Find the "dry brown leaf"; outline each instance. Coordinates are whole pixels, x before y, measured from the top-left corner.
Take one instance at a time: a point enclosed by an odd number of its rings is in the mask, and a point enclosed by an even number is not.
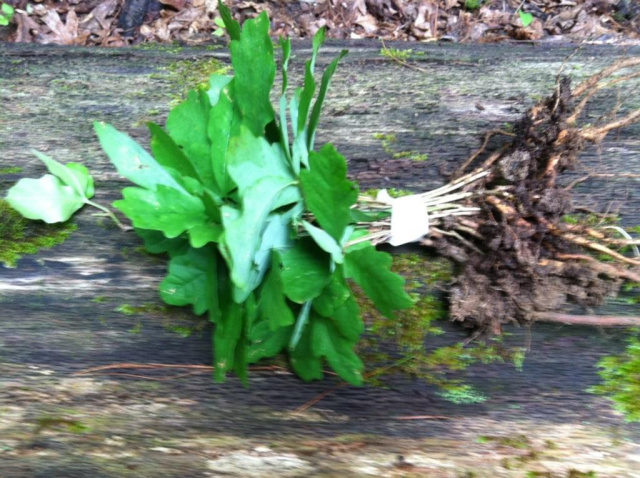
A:
[[[66,17],[66,23],[63,23],[57,11],[50,9],[42,18],[43,21],[51,31],[51,33],[41,35],[40,39],[40,43],[54,43],[62,45],[83,45],[90,34],[86,32],[79,35],[78,30],[78,19],[74,10],[69,10]]]
[[[99,28],[102,30],[109,30],[115,18],[108,19],[106,18],[113,15],[118,5],[118,0],[106,0],[97,6],[86,16],[79,22],[83,27],[83,28],[93,33]]]
[[[378,23],[375,17],[370,14],[366,14],[356,19],[354,23],[363,27],[366,33],[371,35],[376,33],[378,29]]]
[[[525,28],[522,27],[519,17],[516,21],[517,23],[513,25],[518,27],[514,29],[512,34],[515,39],[520,40],[538,40],[543,37],[544,33],[543,26],[542,22],[539,19],[535,18],[532,23]]]
[[[179,11],[183,9],[184,8],[187,1],[188,0],[159,0],[159,2],[165,5],[167,5]]]
[[[15,42],[20,42],[29,43],[33,41],[34,37],[34,32],[38,34],[41,30],[41,26],[33,20],[30,16],[25,13],[20,12],[16,12],[15,17],[18,25]]]

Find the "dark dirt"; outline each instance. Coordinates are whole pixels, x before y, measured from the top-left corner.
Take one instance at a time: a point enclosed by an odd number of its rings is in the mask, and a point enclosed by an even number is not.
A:
[[[532,107],[514,127],[515,137],[503,152],[499,152],[485,162],[477,171],[488,168],[490,174],[467,189],[476,193],[469,202],[469,206],[479,206],[482,212],[471,220],[473,235],[462,233],[466,240],[444,235],[426,241],[441,253],[463,264],[462,273],[454,280],[450,293],[450,318],[467,326],[499,334],[503,324],[511,322],[525,323],[535,320],[537,313],[557,310],[567,303],[588,307],[600,306],[607,297],[616,296],[624,279],[638,281],[640,262],[631,259],[629,268],[622,264],[612,265],[585,252],[592,240],[585,238],[596,233],[586,226],[566,224],[564,216],[575,212],[570,188],[558,184],[558,177],[566,170],[575,168],[580,154],[588,144],[582,129],[577,127],[573,118],[579,99],[572,92],[570,79],[564,77],[559,79],[556,90],[551,96]],[[460,228],[460,221],[449,220],[442,228],[452,232]]]

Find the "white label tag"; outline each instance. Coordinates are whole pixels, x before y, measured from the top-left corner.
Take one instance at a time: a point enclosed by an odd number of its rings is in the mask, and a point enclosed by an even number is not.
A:
[[[423,237],[428,234],[429,228],[429,221],[428,216],[424,202],[420,195],[414,195],[397,198],[391,198],[388,194],[386,190],[380,190],[375,200],[392,205],[391,218],[391,225],[390,238],[387,242],[395,247],[404,244],[418,241]]]

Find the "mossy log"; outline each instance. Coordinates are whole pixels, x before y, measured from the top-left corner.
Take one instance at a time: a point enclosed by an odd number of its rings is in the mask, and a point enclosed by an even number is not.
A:
[[[595,365],[599,357],[622,350],[625,331],[542,324],[530,330],[514,329],[508,343],[530,346],[522,372],[507,364],[474,367],[462,377],[490,398],[481,404],[456,405],[441,399],[429,385],[399,377],[391,389],[343,387],[302,413],[292,411],[337,384],[331,380],[307,384],[284,372],[254,371],[246,389],[232,376],[225,384],[214,384],[209,373],[184,376],[180,369],[146,381],[133,369],[127,377],[104,374],[77,377],[76,371],[116,363],[210,364],[210,327],[187,310],[164,308],[155,290],[165,271],[166,260],[143,253],[140,240],[85,210],[76,218],[77,230],[63,243],[20,259],[14,268],[0,267],[0,476],[18,477],[353,476],[555,476],[634,477],[640,457],[638,426],[626,425],[607,400],[588,394],[585,389],[598,382]],[[334,77],[317,143],[332,141],[349,160],[350,173],[364,189],[381,187],[420,191],[435,187],[478,146],[484,130],[507,127],[536,100],[552,91],[558,70],[574,47],[534,45],[414,45],[410,62],[421,69],[408,68],[380,55],[378,43],[355,42],[347,44],[330,43],[318,61],[325,65],[342,46],[352,50]],[[21,177],[39,177],[45,170],[29,150],[43,150],[60,161],[83,161],[96,177],[97,202],[111,203],[125,184],[100,149],[91,127],[94,120],[110,122],[147,145],[146,121],[163,123],[171,102],[229,61],[225,50],[216,48],[89,49],[0,44],[0,194]],[[640,199],[636,179],[594,179],[576,186],[577,198],[585,207],[618,212],[624,225],[640,224]],[[635,124],[583,155],[584,169],[610,173],[640,171],[640,127]],[[640,54],[640,49],[587,46],[569,61],[564,70],[578,82],[621,56]],[[587,113],[594,121],[617,103],[616,90],[602,94]],[[293,81],[299,80],[310,43],[294,43]],[[638,310],[619,302],[611,302],[598,313],[637,315]],[[626,94],[639,86],[636,81],[617,94],[630,109],[640,107],[640,96]],[[447,324],[447,334],[429,347],[466,338],[465,332]]]

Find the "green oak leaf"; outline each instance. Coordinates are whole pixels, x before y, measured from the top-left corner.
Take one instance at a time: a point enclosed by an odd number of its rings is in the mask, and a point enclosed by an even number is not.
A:
[[[47,174],[38,179],[23,178],[9,190],[6,201],[23,216],[28,219],[41,220],[47,223],[63,222],[67,220],[85,204],[85,198],[78,195],[72,187],[64,185],[56,176]]]
[[[177,306],[192,305],[195,313],[201,315],[211,308],[211,295],[217,295],[217,256],[214,249],[208,247],[197,249],[191,248],[184,254],[173,257],[169,263],[169,271],[167,276],[160,285],[160,294],[163,300],[168,304]]]
[[[232,81],[224,86],[219,94],[219,98],[210,111],[210,116],[208,126],[208,136],[211,143],[210,154],[212,166],[212,170],[217,187],[217,192],[222,195],[225,195],[235,187],[227,171],[229,141],[233,133],[237,128],[241,117],[233,100],[234,82]]]
[[[245,312],[243,305],[230,301],[222,308],[222,312],[216,322],[216,328],[214,332],[214,376],[217,381],[222,382],[225,380],[226,374],[229,370],[233,370],[236,366],[236,361],[238,357],[237,350],[242,337]],[[238,364],[242,365],[242,361]]]
[[[335,324],[329,319],[313,314],[311,321],[312,331],[313,354],[317,357],[324,357],[334,371],[338,373],[341,378],[354,385],[362,385],[363,380],[362,371],[364,367],[362,362],[354,350],[355,342],[341,335]]]
[[[289,351],[290,362],[294,370],[299,377],[306,381],[318,380],[323,378],[323,363],[322,358],[313,353],[313,331],[311,326],[307,326],[302,332],[295,348]]]
[[[94,122],[94,128],[103,149],[120,174],[139,186],[147,189],[154,190],[160,185],[169,187],[186,194],[186,191],[175,176],[179,177],[178,173],[160,164],[135,141],[127,135],[117,130],[112,126],[102,122]]]
[[[189,248],[189,240],[183,235],[169,239],[160,231],[135,228],[135,232],[144,240],[145,248],[149,253],[155,254],[168,253],[170,257],[172,257],[186,253]]]
[[[210,150],[211,146],[208,133],[209,126],[210,102],[209,97],[204,91],[191,91],[186,99],[171,111],[167,119],[166,127],[171,138],[182,148],[192,167],[195,171],[203,185],[208,186],[214,184],[214,176]]]
[[[269,35],[269,21],[266,12],[262,12],[259,16],[251,21],[245,22],[239,39],[233,39],[230,45],[231,56],[234,73],[235,93],[235,99],[242,116],[243,123],[257,136],[263,135],[266,125],[275,119],[275,113],[270,101],[270,92],[274,81],[276,66],[273,55],[273,43]]]
[[[112,204],[121,211],[133,222],[134,226],[138,228],[162,231],[166,237],[173,238],[192,228],[208,223],[209,218],[206,214],[204,205],[200,199],[187,193],[182,193],[175,189],[158,184],[156,190],[151,190],[131,187],[123,189],[124,199],[116,201]]]
[[[277,253],[273,251],[272,266],[267,274],[260,292],[260,297],[258,301],[258,308],[260,316],[264,318],[272,331],[294,324],[295,318],[293,313],[287,303],[284,293],[280,267],[280,259]]]
[[[345,281],[342,269],[340,266],[333,274],[329,283],[323,290],[321,294],[313,300],[313,309],[319,314],[325,317],[332,317],[336,310],[340,308],[347,300],[351,296],[351,292]]]
[[[147,125],[151,134],[151,148],[155,159],[160,165],[177,171],[180,175],[192,178],[198,178],[198,175],[183,150],[161,127],[149,121]]]
[[[281,327],[273,331],[268,320],[258,320],[251,328],[249,337],[250,341],[248,352],[248,361],[252,363],[267,357],[272,357],[283,351],[289,342],[293,326]]]
[[[223,21],[228,34],[231,40],[239,40],[241,35],[241,31],[240,24],[235,20],[234,20],[230,9],[219,0],[218,6],[221,17]]]
[[[248,357],[249,350],[248,337],[252,325],[257,318],[257,308],[256,301],[253,295],[249,295],[245,301],[240,304],[232,300],[231,285],[227,280],[219,282],[219,314],[212,318],[216,325],[214,333],[214,377],[220,382],[224,381],[227,370],[234,370],[238,376],[246,384],[247,377]]]
[[[308,208],[313,214],[322,228],[333,237],[336,241],[340,241],[346,228],[351,221],[351,206],[356,203],[358,194],[358,187],[346,178],[347,166],[345,158],[338,153],[332,145],[328,144],[321,149],[319,153],[311,152],[309,160],[311,169],[301,171],[300,178],[302,192]]]
[[[310,239],[303,239],[296,242],[295,246],[285,252],[281,256],[283,267],[281,275],[284,287],[284,291],[288,298],[294,302],[302,304],[319,296],[331,279],[330,260],[329,256],[325,253]]]
[[[377,308],[386,316],[390,318],[394,317],[393,311],[403,309],[413,306],[413,302],[404,289],[405,279],[390,270],[392,259],[390,255],[376,250],[374,246],[369,244],[365,247],[348,250],[345,256],[345,276],[354,280],[373,301]]]
[[[357,301],[351,294],[341,306],[336,308],[331,316],[332,322],[336,328],[343,336],[355,343],[357,342],[364,331],[365,327],[361,317],[361,312]]]

